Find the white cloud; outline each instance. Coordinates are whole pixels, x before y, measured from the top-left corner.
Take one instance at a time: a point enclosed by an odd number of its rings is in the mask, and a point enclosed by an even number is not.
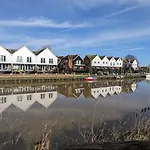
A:
[[[53,47],[64,44],[65,42],[66,44],[66,40],[65,38],[61,38],[55,37],[57,38],[46,38],[34,37],[17,34],[13,35],[8,33],[3,29],[0,29],[0,36],[1,34],[0,39],[1,43],[4,47],[9,48],[16,49],[24,45],[28,46],[32,48],[37,49],[42,47],[46,45],[48,45],[52,47]]]
[[[119,11],[114,12],[105,16],[99,19],[101,20],[113,17],[123,14],[135,9],[142,7],[144,5],[135,5],[137,6],[128,7]]]
[[[109,43],[113,43],[115,42],[119,44],[124,41],[133,42],[139,40],[144,40],[146,38],[150,38],[150,29],[149,27],[145,27],[145,28],[138,29],[140,28],[135,29],[131,29],[123,30],[125,29],[119,30],[105,31],[103,32],[91,35],[88,36],[90,37],[85,37],[71,38],[65,41],[68,41],[62,44],[63,45],[58,46],[59,49],[62,49],[76,47],[99,47],[105,45],[107,45]]]
[[[0,20],[0,27],[40,27],[55,28],[82,28],[91,27],[91,24],[86,22],[74,24],[67,21],[59,23],[52,20],[41,17],[39,18],[35,18],[25,19],[9,20]]]
[[[125,42],[130,42],[131,45],[136,41],[146,40],[150,38],[150,27],[145,27],[141,28],[137,28],[135,29],[133,28],[129,29],[111,30],[100,31],[100,32],[94,34],[94,33],[86,35],[81,37],[81,35],[77,36],[69,35],[68,36],[62,35],[54,38],[50,37],[45,38],[24,36],[25,35],[11,35],[1,29],[0,32],[0,40],[2,45],[4,43],[3,47],[16,48],[23,46],[21,45],[26,45],[32,48],[39,48],[45,45],[50,45],[53,49],[58,50],[66,50],[70,48],[77,47],[81,48],[100,47],[109,44],[117,43],[117,45],[120,45],[120,43]],[[140,50],[140,49],[133,48],[135,49],[128,49],[130,48],[126,49],[131,51]],[[127,47],[129,46],[127,45],[126,45]]]
[[[139,4],[143,5],[143,4],[145,5],[150,4],[150,0],[73,0],[73,3],[77,6],[84,10],[89,10],[93,8],[97,7],[101,5],[116,4],[114,5],[118,4],[120,5],[127,4],[131,4],[135,5]]]

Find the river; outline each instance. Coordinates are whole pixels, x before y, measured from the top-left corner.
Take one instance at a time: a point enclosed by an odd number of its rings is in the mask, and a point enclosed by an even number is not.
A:
[[[91,132],[95,132],[94,128],[101,124],[103,130],[106,123],[111,128],[120,121],[123,121],[146,108],[150,107],[150,82],[141,80],[126,80],[124,81],[101,81],[89,83],[90,82],[56,83],[52,83],[33,85],[0,85],[0,149],[5,150],[9,149],[20,150],[33,150],[37,142],[42,141],[43,137],[45,137],[45,141],[49,141],[53,148],[54,149],[63,149],[65,146],[86,140],[85,134],[87,134],[87,131]]]

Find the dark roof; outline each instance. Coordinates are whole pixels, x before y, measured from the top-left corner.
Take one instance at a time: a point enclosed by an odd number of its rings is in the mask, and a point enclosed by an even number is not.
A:
[[[46,48],[42,48],[42,49],[35,51],[32,52],[36,55],[37,55],[44,51]]]
[[[64,57],[65,56],[57,56],[58,60],[58,63],[62,62],[61,61]]]
[[[106,56],[98,56],[102,59]]]
[[[12,49],[5,49],[12,54],[16,52],[18,50]]]
[[[120,57],[115,57],[114,59],[117,61]]]
[[[63,58],[64,59],[74,59],[78,56],[80,55],[77,54],[75,55],[68,55]]]
[[[110,56],[106,58],[110,59],[108,60],[110,60],[114,57]]]
[[[86,55],[86,56],[89,60],[93,60],[97,55]]]
[[[57,56],[58,59],[63,59],[65,57],[63,56]]]

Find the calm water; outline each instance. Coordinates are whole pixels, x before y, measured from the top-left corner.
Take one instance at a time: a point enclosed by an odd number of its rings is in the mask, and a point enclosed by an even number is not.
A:
[[[147,81],[112,81],[106,82],[99,82],[89,83],[85,82],[77,83],[53,84],[41,85],[28,85],[12,86],[0,87],[0,145],[1,145],[0,149],[10,149],[21,150],[27,149],[32,150],[34,143],[42,140],[43,136],[45,137],[47,132],[50,135],[46,138],[53,139],[53,145],[54,149],[59,149],[60,145],[67,144],[72,141],[72,139],[82,138],[81,133],[79,133],[80,129],[88,128],[90,125],[94,126],[99,123],[107,122],[112,123],[122,120],[128,116],[135,112],[140,112],[144,108],[150,106],[150,83]],[[11,145],[15,145],[14,147]]]

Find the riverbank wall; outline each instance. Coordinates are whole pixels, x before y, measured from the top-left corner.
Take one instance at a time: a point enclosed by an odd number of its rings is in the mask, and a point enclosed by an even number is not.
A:
[[[61,75],[53,74],[49,75],[45,74],[39,75],[39,74],[37,75],[0,75],[0,84],[16,84],[33,83],[47,83],[54,82],[52,83],[59,82],[65,82],[84,81],[87,76],[88,78],[88,75]],[[140,74],[136,74],[132,75],[124,75],[124,77],[123,79],[137,79],[146,78],[146,77],[143,73],[142,75]],[[97,76],[98,81],[99,80],[123,80],[121,79],[123,78],[117,79],[116,76]]]

